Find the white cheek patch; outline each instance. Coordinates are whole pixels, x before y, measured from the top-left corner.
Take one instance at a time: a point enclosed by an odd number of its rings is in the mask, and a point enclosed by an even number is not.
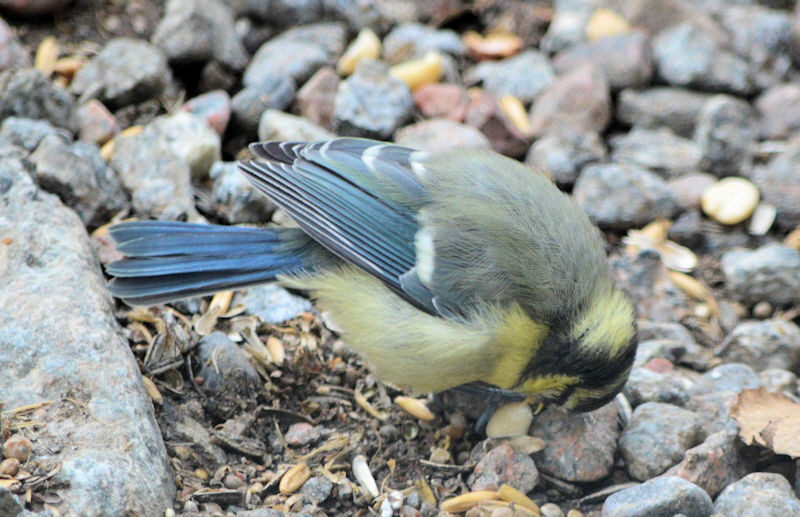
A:
[[[433,230],[422,226],[416,233],[415,237],[416,259],[416,267],[417,273],[420,279],[424,284],[431,285],[435,267],[435,251]]]

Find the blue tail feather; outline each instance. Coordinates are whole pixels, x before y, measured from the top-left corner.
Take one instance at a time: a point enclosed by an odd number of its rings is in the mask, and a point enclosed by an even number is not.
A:
[[[268,229],[216,226],[172,222],[144,221],[117,224],[109,230],[125,258],[107,266],[107,272],[115,277],[109,284],[111,293],[132,305],[148,305],[271,281],[278,275],[293,273],[311,268],[315,253],[320,253],[319,246],[299,229]]]

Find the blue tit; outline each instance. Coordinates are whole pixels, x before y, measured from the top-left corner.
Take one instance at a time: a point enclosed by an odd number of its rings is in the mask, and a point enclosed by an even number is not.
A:
[[[437,392],[457,387],[503,394],[580,411],[595,409],[611,400],[625,384],[635,355],[635,320],[632,305],[614,283],[608,268],[600,234],[580,208],[545,176],[516,161],[487,150],[468,149],[428,152],[366,139],[340,138],[313,143],[273,142],[251,144],[255,159],[239,163],[248,180],[297,222],[297,228],[261,228],[203,225],[174,222],[131,222],[114,225],[110,231],[125,258],[108,266],[110,292],[130,304],[146,305],[273,281],[308,292],[341,328],[346,342],[367,360],[382,379],[421,392]]]

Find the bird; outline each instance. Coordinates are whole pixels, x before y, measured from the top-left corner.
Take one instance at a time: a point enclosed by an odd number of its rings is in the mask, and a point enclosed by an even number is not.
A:
[[[419,393],[455,390],[481,394],[490,402],[517,400],[582,412],[594,410],[613,400],[628,379],[636,350],[634,307],[612,279],[601,234],[580,207],[545,174],[515,160],[486,149],[455,148],[441,151],[422,151],[390,143],[361,138],[341,137],[317,142],[269,141],[249,145],[253,158],[238,163],[248,180],[295,221],[294,227],[247,227],[160,221],[123,222],[110,227],[110,233],[125,258],[107,265],[110,293],[131,305],[149,305],[276,281],[289,288],[307,291],[321,309],[329,313],[350,347],[360,354],[383,380]]]

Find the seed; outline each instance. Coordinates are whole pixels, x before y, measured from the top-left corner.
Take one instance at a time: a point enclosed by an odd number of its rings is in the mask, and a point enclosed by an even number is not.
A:
[[[289,494],[294,492],[297,490],[310,478],[311,472],[308,466],[305,462],[301,462],[287,470],[281,479],[279,486],[280,493]]]

